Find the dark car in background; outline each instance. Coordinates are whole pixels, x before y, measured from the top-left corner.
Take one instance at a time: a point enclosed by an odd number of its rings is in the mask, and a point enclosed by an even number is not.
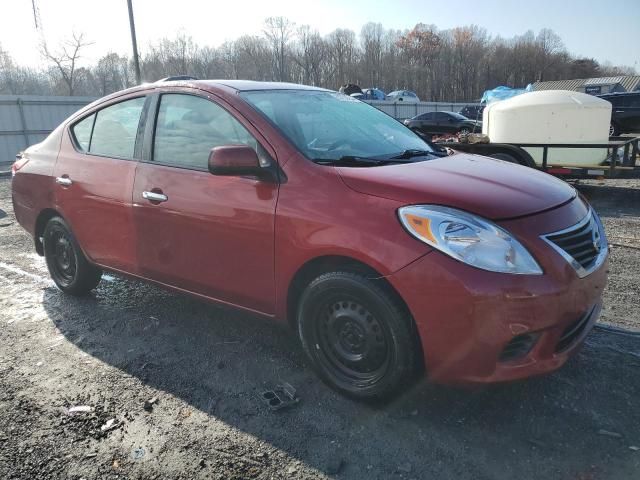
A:
[[[458,112],[462,115],[470,119],[482,121],[482,117],[484,109],[485,109],[485,105],[467,105]]]
[[[616,136],[625,133],[636,133],[640,132],[640,91],[635,92],[623,92],[599,95],[599,97],[612,103],[612,115],[610,127],[610,136]]]
[[[455,134],[478,133],[482,131],[482,122],[472,120],[456,112],[443,111],[431,112],[418,115],[410,119],[405,120],[404,124],[412,130],[420,134]]]

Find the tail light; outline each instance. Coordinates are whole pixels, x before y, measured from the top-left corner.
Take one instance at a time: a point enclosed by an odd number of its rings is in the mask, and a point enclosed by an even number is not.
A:
[[[22,153],[20,153],[16,155],[16,160],[13,164],[11,168],[12,177],[13,176],[15,176],[17,172],[18,171],[27,164],[29,159],[25,157]]]

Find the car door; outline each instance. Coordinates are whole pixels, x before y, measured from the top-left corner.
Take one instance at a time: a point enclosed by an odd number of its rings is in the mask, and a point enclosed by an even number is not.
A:
[[[208,156],[213,147],[234,144],[245,144],[257,149],[259,157],[274,161],[275,153],[255,129],[226,105],[202,96],[181,91],[168,91],[154,97],[152,109],[155,113],[145,130],[144,160],[138,164],[133,191],[134,218],[138,249],[137,257],[141,273],[145,277],[218,300],[269,314],[274,312],[274,217],[279,184],[248,177],[213,176],[208,170]]]
[[[138,93],[134,98],[130,96],[94,110],[73,123],[63,137],[61,148],[54,170],[56,181],[55,200],[58,210],[69,224],[85,253],[94,263],[129,272],[135,271],[135,251],[131,207],[132,189],[136,166],[136,145],[142,138],[138,129],[146,97]]]
[[[620,118],[620,125],[625,132],[634,132],[632,133],[640,132],[640,94],[630,94],[624,96],[621,109],[615,109],[618,110],[622,110],[622,112],[618,114]]]
[[[447,133],[451,131],[451,125],[449,121],[449,117],[446,113],[442,112],[435,112],[435,129],[437,133]]]
[[[418,129],[421,133],[428,134],[434,133],[435,129],[434,128],[434,112],[431,112],[420,115],[418,125]]]

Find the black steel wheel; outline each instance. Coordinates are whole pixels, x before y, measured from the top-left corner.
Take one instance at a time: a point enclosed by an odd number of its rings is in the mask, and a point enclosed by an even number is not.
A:
[[[75,295],[84,295],[97,286],[102,274],[101,270],[92,265],[88,262],[66,222],[60,217],[53,217],[48,222],[43,232],[44,252],[47,266],[52,279],[63,292]]]
[[[412,319],[396,298],[384,287],[377,282],[358,274],[347,272],[333,272],[322,275],[311,282],[302,295],[298,311],[298,325],[300,338],[304,349],[321,378],[332,387],[352,397],[364,400],[388,397],[400,391],[411,377],[417,353]]]

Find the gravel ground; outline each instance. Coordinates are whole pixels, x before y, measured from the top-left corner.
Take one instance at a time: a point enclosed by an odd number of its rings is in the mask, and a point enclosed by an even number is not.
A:
[[[428,478],[484,479],[636,479],[640,477],[640,411],[637,407],[640,390],[640,337],[597,329],[592,332],[582,350],[562,370],[550,376],[478,390],[456,390],[422,382],[389,404],[372,407],[352,402],[327,389],[308,368],[292,335],[260,319],[117,277],[107,275],[93,296],[81,299],[65,297],[50,283],[43,260],[34,253],[31,241],[15,222],[10,204],[10,179],[0,179],[0,208],[8,213],[0,224],[0,479],[217,478],[221,479]],[[579,186],[603,217],[613,247],[610,283],[606,293],[603,321],[640,331],[638,276],[640,225],[640,182],[630,182],[593,182]],[[263,404],[258,394],[284,380],[295,386],[301,401],[287,409],[273,411]],[[91,406],[90,412],[70,413],[72,406]],[[157,402],[145,410],[145,401],[154,398]]]
[[[611,256],[609,282],[605,294],[605,303],[600,322],[640,331],[640,179],[620,179],[618,180],[594,180],[573,182],[574,184],[593,205],[602,218],[611,248]]]

